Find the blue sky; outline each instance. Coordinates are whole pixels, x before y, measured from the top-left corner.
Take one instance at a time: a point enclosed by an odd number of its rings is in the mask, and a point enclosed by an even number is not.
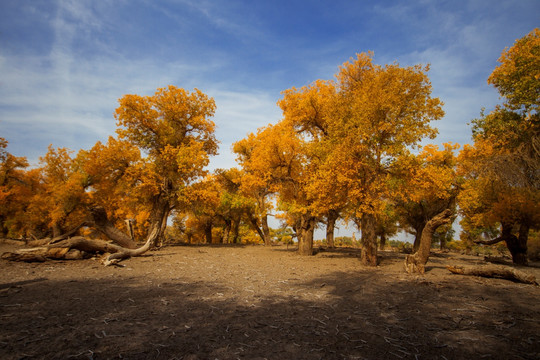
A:
[[[276,104],[282,90],[308,84],[317,79],[331,79],[342,63],[361,52],[374,51],[376,64],[398,62],[401,66],[431,63],[430,77],[434,94],[445,102],[446,118],[433,124],[441,131],[435,143],[451,141],[463,144],[470,141],[470,129],[467,123],[478,115],[482,107],[491,108],[500,101],[496,92],[486,82],[502,50],[540,24],[540,0],[364,1],[228,0],[224,1],[188,0],[69,0],[65,1],[1,0],[0,5],[0,135],[9,141],[8,151],[18,156],[26,156],[32,164],[46,152],[49,144],[74,150],[85,149],[115,133],[114,110],[120,97],[128,93],[151,95],[158,88],[171,84],[191,90],[195,86],[216,100],[217,138],[221,141],[220,155],[212,160],[211,168],[235,167],[234,156],[230,154],[231,144],[262,126],[279,121],[281,114]]]

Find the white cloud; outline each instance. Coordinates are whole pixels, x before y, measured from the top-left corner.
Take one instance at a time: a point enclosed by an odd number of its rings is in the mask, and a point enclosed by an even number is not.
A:
[[[265,126],[271,123],[275,124],[281,119],[281,111],[276,103],[277,99],[272,94],[260,92],[243,92],[215,89],[208,92],[216,101],[217,108],[214,120],[217,126],[216,135],[217,139],[221,142],[220,147],[220,154],[211,160],[211,169],[236,167],[235,156],[231,151],[231,147],[233,143],[244,138],[251,132],[255,133],[258,128]]]

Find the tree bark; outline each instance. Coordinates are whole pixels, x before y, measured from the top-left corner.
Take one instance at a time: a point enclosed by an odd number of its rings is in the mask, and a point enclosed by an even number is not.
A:
[[[420,246],[421,242],[421,237],[424,229],[426,225],[426,223],[418,224],[418,225],[419,226],[415,227],[415,239],[413,245],[413,253],[417,252]]]
[[[235,244],[239,242],[239,232],[240,220],[238,219],[233,219],[232,222],[232,230],[231,228],[232,234],[232,243],[234,243]]]
[[[530,228],[527,224],[520,224],[518,238],[514,237],[515,241],[510,245],[507,241],[507,246],[511,253],[512,257],[514,263],[520,265],[527,265],[528,263],[527,248],[528,236]]]
[[[265,246],[270,246],[271,244],[271,238],[270,229],[268,225],[268,215],[264,214],[266,215],[262,216],[261,221],[263,237],[264,242]]]
[[[257,233],[265,245],[266,245],[265,236],[259,225],[257,218],[250,212],[248,212],[247,215],[251,225],[252,225],[253,228]]]
[[[361,258],[362,264],[366,266],[377,266],[377,251],[376,224],[376,220],[375,215],[368,213],[362,215],[361,224],[361,241],[362,245]]]
[[[421,240],[418,251],[413,254],[406,257],[405,264],[405,268],[408,273],[418,273],[423,274],[425,271],[425,265],[428,260],[430,252],[433,234],[438,227],[451,221],[452,216],[452,212],[450,209],[446,209],[428,221],[422,232]]]
[[[171,210],[172,209],[168,208],[163,216],[161,221],[161,225],[159,233],[158,238],[156,241],[158,247],[162,247],[164,244],[165,238],[165,234],[167,227],[167,221]]]
[[[379,243],[380,250],[384,250],[386,243],[386,232],[385,234],[384,232],[380,234],[380,245]]]
[[[154,196],[151,210],[149,220],[150,225],[148,235],[149,238],[152,233],[154,238],[151,244],[151,248],[158,247],[159,242],[163,235],[162,231],[163,232],[166,227],[167,218],[171,209],[169,201],[167,195],[163,192],[161,192],[155,196]]]
[[[316,222],[316,218],[308,215],[303,215],[300,222],[300,226],[298,240],[299,244],[298,251],[299,255],[305,256],[309,256],[313,255],[313,241],[314,233]]]
[[[115,264],[124,259],[135,256],[139,256],[146,252],[150,247],[151,243],[157,235],[153,234],[142,247],[135,249],[130,249],[122,247],[118,245],[100,240],[88,239],[81,236],[74,237],[43,247],[28,249],[22,249],[15,253],[4,253],[1,258],[14,261],[23,261],[27,262],[38,261],[45,261],[46,258],[59,259],[79,259],[83,257],[80,252],[93,253],[111,253],[107,257],[103,259],[103,264],[107,266]],[[73,250],[78,250],[79,256],[74,256]]]
[[[89,209],[95,228],[106,236],[111,240],[121,246],[125,248],[133,249],[137,247],[135,242],[126,234],[116,228],[110,221],[104,208],[100,206],[96,206]]]
[[[58,222],[55,222],[52,227],[53,231],[53,238],[55,238],[61,236],[63,234],[63,230],[61,226]]]
[[[335,228],[335,224],[339,216],[338,212],[334,210],[330,210],[328,213],[327,217],[326,230],[326,243],[329,248],[333,248],[335,247],[334,238]]]
[[[467,267],[459,266],[447,266],[447,269],[451,272],[456,274],[477,276],[493,278],[501,278],[528,284],[538,284],[534,275],[523,272],[509,267],[497,266],[471,266]]]
[[[212,236],[212,223],[211,221],[207,221],[204,228],[206,243],[208,244],[212,244],[213,239]]]
[[[476,244],[489,245],[493,245],[502,241],[504,241],[512,256],[513,263],[521,265],[528,265],[527,250],[528,235],[530,227],[526,224],[520,224],[518,237],[512,234],[513,224],[509,223],[502,223],[502,227],[501,236],[491,240],[479,240],[475,241]]]
[[[231,222],[231,220],[229,219],[223,219],[225,225],[223,233],[222,242],[224,244],[228,244],[230,241]]]

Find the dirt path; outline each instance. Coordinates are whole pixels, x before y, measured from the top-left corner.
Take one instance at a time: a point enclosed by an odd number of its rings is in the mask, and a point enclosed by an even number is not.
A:
[[[480,262],[479,258],[446,254],[431,258],[425,276],[408,276],[403,271],[403,254],[383,253],[381,265],[375,269],[360,267],[358,251],[350,249],[322,252],[313,257],[301,257],[283,247],[264,248],[260,246],[234,247],[172,247],[124,262],[125,267],[104,267],[96,260],[50,262],[30,264],[0,261],[0,359],[7,359],[368,359],[540,359],[540,288],[496,279],[483,279],[450,274],[444,267],[447,263],[462,264]],[[530,269],[540,279],[540,269]],[[6,251],[8,246],[0,246],[0,252]]]

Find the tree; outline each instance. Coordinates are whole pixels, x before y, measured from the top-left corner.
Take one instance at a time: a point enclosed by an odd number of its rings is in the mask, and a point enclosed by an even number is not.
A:
[[[260,230],[256,223],[254,227],[252,220],[255,218],[256,205],[253,199],[244,195],[241,190],[243,173],[238,168],[232,168],[227,170],[219,169],[215,171],[215,180],[218,184],[220,189],[220,203],[218,209],[218,215],[226,225],[223,232],[223,243],[227,243],[231,242],[236,243],[239,241],[239,232],[242,221],[246,218],[247,222],[258,234],[266,245],[264,234],[260,233]]]
[[[447,209],[455,211],[456,203],[459,187],[456,171],[457,159],[454,153],[460,146],[456,144],[446,143],[441,151],[437,145],[426,145],[418,155],[410,155],[399,160],[399,176],[394,184],[394,200],[401,225],[404,229],[416,236],[412,251],[416,252],[419,249],[423,231],[427,223],[434,217]]]
[[[31,196],[31,187],[24,169],[29,165],[25,157],[17,157],[7,152],[8,141],[0,137],[0,232],[0,236],[4,237],[9,236],[15,236],[17,231],[23,229],[23,214],[28,201]]]
[[[107,263],[138,255],[156,245],[164,232],[169,214],[180,202],[187,187],[204,175],[209,156],[217,152],[217,142],[214,136],[214,123],[209,120],[215,110],[214,101],[198,90],[191,93],[173,86],[159,90],[152,96],[126,95],[119,100],[120,104],[115,113],[118,124],[119,139],[110,138],[106,145],[98,143],[89,151],[81,150],[73,159],[67,149],[50,149],[42,159],[43,166],[40,173],[43,190],[36,192],[28,209],[47,213],[48,220],[58,236],[46,248],[47,256],[65,256],[70,249],[116,252],[108,258]],[[144,223],[137,228],[147,228],[146,243],[138,249],[129,249],[136,247],[133,232],[130,237],[116,227],[123,224],[126,216]],[[111,246],[104,242],[86,238],[75,238],[64,240],[68,235],[73,235],[82,225],[92,225],[119,245]],[[79,224],[67,232],[68,225]]]
[[[431,85],[427,76],[428,66],[401,67],[397,64],[381,66],[372,63],[372,54],[362,54],[341,66],[336,78],[337,98],[336,111],[329,124],[330,146],[333,150],[328,159],[334,166],[334,170],[340,187],[347,189],[349,216],[355,219],[362,232],[362,262],[367,265],[375,266],[377,262],[376,229],[377,225],[377,215],[384,211],[384,199],[389,197],[389,181],[392,176],[392,169],[398,158],[408,153],[410,147],[415,147],[425,136],[434,137],[437,131],[430,126],[430,121],[442,118],[443,113],[441,100],[431,97]]]
[[[425,271],[425,265],[427,262],[429,257],[433,235],[440,226],[447,224],[451,221],[453,210],[446,209],[429,220],[423,230],[419,248],[415,253],[406,257],[405,264],[406,271],[409,273],[418,273],[423,274]]]
[[[310,162],[311,172],[311,178],[305,185],[305,191],[311,202],[311,210],[318,219],[325,219],[326,225],[326,242],[329,247],[334,247],[334,233],[335,225],[347,203],[347,194],[344,188],[337,185],[333,164],[327,161],[332,149],[330,138],[329,127],[338,104],[337,99],[336,84],[331,81],[317,80],[311,84],[298,89],[293,88],[283,92],[283,99],[278,102],[283,111],[283,123],[293,128],[295,132],[304,142],[305,150]]]
[[[538,71],[540,67],[540,29],[534,29],[531,33],[516,41],[511,48],[504,50],[499,60],[500,64],[489,77],[488,82],[495,86],[505,101],[488,114],[481,112],[481,117],[472,121],[474,146],[465,147],[460,155],[460,167],[466,181],[460,200],[460,207],[464,216],[463,224],[470,234],[474,234],[474,228],[492,229],[500,225],[500,237],[487,241],[476,239],[479,243],[490,244],[505,241],[515,263],[527,264],[527,242],[530,230],[540,227],[540,117],[538,113],[540,86]]]
[[[188,206],[190,210],[189,213],[192,217],[191,222],[191,226],[194,226],[204,233],[206,243],[211,244],[214,242],[213,237],[213,230],[214,226],[219,219],[219,211],[221,200],[221,190],[219,185],[214,176],[209,175],[202,180],[192,185],[186,193],[186,198]]]
[[[148,221],[151,205],[151,199],[145,185],[149,182],[144,179],[151,173],[146,171],[147,165],[146,160],[141,157],[140,150],[130,142],[110,137],[105,145],[98,141],[89,151],[81,150],[78,155],[81,159],[84,172],[87,176],[87,192],[91,198],[89,208],[89,216],[95,228],[112,240],[121,245],[130,248],[136,248],[136,239],[144,238],[148,229]],[[132,234],[127,234],[118,230],[125,227],[127,220],[131,225]]]
[[[540,80],[538,74],[538,69],[540,69],[540,29],[536,28],[525,36],[517,40],[513,46],[504,50],[501,56],[498,60],[499,64],[494,70],[488,79],[488,83],[493,85],[506,100],[505,104],[507,108],[525,113],[538,113],[539,99],[538,89]]]
[[[317,219],[311,206],[313,201],[306,192],[305,187],[310,180],[314,170],[307,150],[306,143],[286,122],[281,122],[275,125],[270,125],[265,128],[259,129],[257,135],[252,134],[247,137],[251,139],[252,146],[249,158],[244,158],[243,167],[252,174],[263,180],[262,184],[268,184],[269,192],[279,194],[278,205],[280,210],[285,211],[298,236],[299,246],[298,252],[302,255],[313,255],[313,236]]]
[[[245,138],[233,144],[233,152],[237,154],[237,162],[241,165],[243,173],[241,179],[240,190],[245,197],[253,199],[254,204],[253,211],[248,211],[247,214],[249,222],[259,235],[266,246],[271,245],[271,240],[270,229],[268,225],[268,216],[273,207],[271,199],[273,194],[271,179],[266,172],[262,172],[260,167],[256,166],[257,162],[253,158],[253,154],[256,148],[263,145],[261,143],[262,137],[254,134],[250,134]]]
[[[372,54],[359,54],[356,59],[342,65],[335,81],[317,81],[304,88],[285,90],[283,99],[278,102],[283,111],[284,118],[278,125],[264,129],[257,134],[258,143],[253,149],[250,163],[251,168],[258,167],[259,177],[273,183],[280,196],[281,208],[285,210],[298,233],[301,253],[311,254],[309,237],[313,232],[318,219],[325,216],[330,228],[337,218],[336,214],[347,208],[349,218],[356,218],[362,230],[364,264],[376,265],[376,218],[384,209],[384,199],[388,197],[388,183],[393,163],[426,136],[434,136],[437,132],[429,126],[429,122],[443,116],[440,99],[431,97],[431,86],[426,74],[428,67],[416,66],[403,68],[396,64],[383,66],[372,64]]]
[[[433,240],[441,226],[445,225],[449,226],[453,221],[456,205],[456,199],[459,189],[458,180],[456,176],[456,163],[457,159],[453,152],[460,147],[456,144],[446,143],[441,151],[437,145],[426,145],[419,154],[401,158],[399,162],[401,176],[397,178],[394,198],[401,225],[416,235],[413,249],[414,253],[406,258],[405,265],[407,272],[415,272],[424,273],[426,264],[428,260]]]
[[[379,246],[381,250],[384,250],[388,238],[394,235],[398,232],[398,228],[397,224],[398,218],[395,208],[391,202],[387,200],[384,210],[378,215],[376,220],[377,224],[375,234],[379,239]]]
[[[65,148],[59,148],[55,149],[50,145],[46,154],[40,158],[41,168],[41,180],[43,184],[43,192],[36,192],[32,205],[35,212],[42,215],[49,222],[49,226],[52,230],[52,238],[57,237],[62,235],[70,228],[74,227],[83,222],[85,217],[84,208],[89,202],[89,197],[85,190],[89,185],[87,176],[84,172],[82,166],[83,160],[79,157],[72,157],[72,151]]]
[[[115,112],[119,128],[117,132],[121,139],[127,139],[147,155],[147,163],[145,185],[151,197],[152,206],[149,217],[149,235],[155,233],[154,246],[163,234],[168,216],[175,207],[177,199],[188,185],[205,174],[204,167],[208,164],[209,156],[217,154],[217,141],[214,135],[215,124],[209,119],[215,114],[215,101],[197,89],[190,93],[183,89],[171,85],[166,88],[159,88],[153,96],[126,95],[119,100],[120,105]]]

